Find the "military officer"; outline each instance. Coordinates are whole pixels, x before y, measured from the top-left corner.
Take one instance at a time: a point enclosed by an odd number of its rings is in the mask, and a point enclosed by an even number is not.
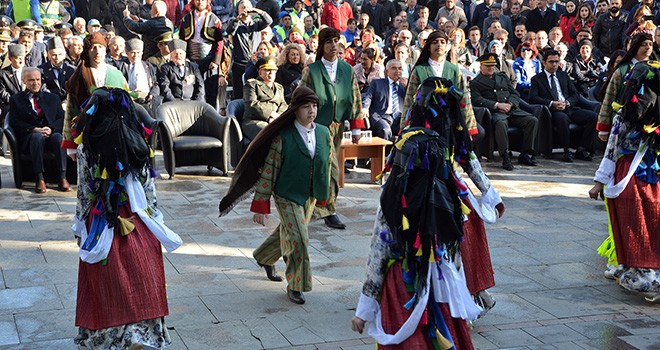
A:
[[[169,50],[168,44],[173,38],[173,32],[165,32],[156,38],[157,44],[159,51],[158,53],[148,58],[147,61],[159,68],[165,63],[169,62],[170,51]]]
[[[493,53],[487,53],[477,59],[480,63],[480,74],[471,80],[470,85],[472,104],[479,107],[486,107],[491,111],[496,143],[499,153],[503,161],[503,169],[510,171],[514,168],[510,158],[508,134],[508,124],[523,129],[523,144],[522,151],[518,159],[519,164],[533,166],[537,165],[534,155],[534,145],[537,132],[538,121],[536,117],[524,111],[519,108],[520,96],[505,73],[497,71],[498,63],[497,55]]]
[[[276,72],[278,68],[276,64],[276,58],[272,56],[267,56],[258,60],[257,65],[259,72],[259,77],[254,79],[249,79],[245,86],[243,95],[245,103],[245,110],[242,125],[242,129],[245,135],[250,139],[254,139],[259,132],[269,123],[286,110],[287,106],[284,97],[284,91],[283,86],[275,81]]]

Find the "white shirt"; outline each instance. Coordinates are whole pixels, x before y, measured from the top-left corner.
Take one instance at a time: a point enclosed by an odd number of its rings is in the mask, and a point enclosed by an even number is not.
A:
[[[138,64],[129,63],[129,86],[133,91],[148,92],[150,91],[148,83],[148,78],[144,66],[140,61]],[[130,75],[132,68],[135,67],[132,75]]]
[[[429,58],[428,62],[433,71],[435,76],[438,77],[442,77],[443,69],[444,71],[445,59],[441,62],[437,62]]]
[[[329,75],[332,82],[336,82],[336,78],[338,62],[338,58],[331,62],[327,60],[323,57],[322,56],[321,60]]]
[[[12,67],[13,74],[14,74],[18,81],[19,85],[21,91],[25,90],[25,86],[24,83],[22,79],[22,68],[18,69]]]
[[[315,130],[315,125],[313,122],[311,128],[306,127],[301,124],[296,120],[294,124],[297,130],[305,144],[310,154],[310,158],[314,158],[316,145]]]
[[[566,101],[566,100],[562,92],[560,84],[558,79],[556,75],[556,73],[554,73],[554,78],[558,93],[559,102],[561,102]],[[551,73],[550,73],[545,70],[544,71],[545,72],[550,87],[552,87],[552,82]]]
[[[105,63],[101,63],[97,68],[92,67],[90,68],[94,79],[94,83],[96,87],[101,87],[105,86],[107,68]]]
[[[195,10],[194,12],[193,10],[194,15],[195,25],[194,31],[195,30],[193,38],[193,42],[202,42],[201,34],[207,14],[207,11],[205,10],[200,13]]]
[[[393,92],[394,88],[391,84],[396,83],[388,77],[389,78],[387,78],[389,90],[388,88],[389,93],[388,100],[388,106],[386,111],[385,114],[394,114],[395,111],[392,110],[393,106],[393,102],[392,97],[393,95],[398,97],[398,91],[394,91]]]

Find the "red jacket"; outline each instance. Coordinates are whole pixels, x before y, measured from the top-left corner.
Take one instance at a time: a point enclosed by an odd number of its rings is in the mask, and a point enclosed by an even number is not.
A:
[[[330,27],[337,29],[341,32],[344,32],[347,28],[347,20],[353,17],[353,13],[350,5],[346,2],[342,2],[338,8],[332,0],[327,2],[324,6],[321,17],[321,23]]]
[[[574,39],[570,37],[570,30],[573,25],[573,21],[575,20],[575,16],[562,15],[560,18],[560,23],[559,25],[562,31],[562,41],[567,42],[569,46],[574,40]]]

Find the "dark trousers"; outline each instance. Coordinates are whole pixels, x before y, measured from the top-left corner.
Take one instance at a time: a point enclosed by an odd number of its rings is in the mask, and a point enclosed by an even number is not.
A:
[[[523,140],[522,151],[525,152],[534,153],[534,144],[537,133],[538,119],[533,115],[517,110],[515,115],[508,115],[501,113],[492,113],[495,141],[500,157],[509,152],[508,126],[510,125],[523,130]]]
[[[234,63],[232,65],[232,100],[241,99],[243,98],[243,76],[245,72],[246,64]]]
[[[35,175],[44,173],[43,157],[45,149],[55,153],[55,161],[58,173],[61,178],[65,178],[67,157],[65,149],[61,148],[62,136],[60,133],[52,133],[50,137],[45,137],[37,132],[33,132],[22,137],[22,146],[23,152],[30,154]]]
[[[392,140],[394,135],[398,134],[398,123],[396,124],[397,128],[396,133],[394,133],[393,126],[393,117],[391,114],[387,114],[377,119],[370,116],[371,131],[372,129],[373,136],[382,138],[386,140]],[[399,120],[397,117],[397,123]]]
[[[552,117],[553,129],[555,130],[556,140],[554,144],[558,147],[566,149],[570,148],[570,124],[576,124],[581,126],[583,130],[580,140],[579,146],[591,152],[593,148],[595,132],[595,128],[598,116],[595,112],[587,109],[572,108],[567,110],[562,111],[552,110]]]

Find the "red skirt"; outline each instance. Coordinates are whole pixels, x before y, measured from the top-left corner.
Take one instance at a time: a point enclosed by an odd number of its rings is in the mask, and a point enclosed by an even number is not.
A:
[[[630,267],[660,269],[660,184],[653,185],[640,180],[634,174],[630,181],[618,198],[612,200],[608,199],[608,206],[617,256],[619,264]],[[630,154],[617,159],[615,177],[616,182],[620,181],[626,174],[631,164],[634,155]]]
[[[474,295],[483,290],[489,289],[495,286],[494,273],[491,262],[487,238],[483,220],[477,214],[470,203],[466,198],[463,202],[472,210],[468,216],[468,221],[464,223],[464,232],[463,241],[461,244],[461,255],[466,278],[466,284],[471,295]]]
[[[402,277],[401,262],[395,262],[388,270],[384,282],[381,300],[381,308],[383,328],[386,333],[391,334],[396,333],[409,317],[413,310],[407,310],[403,305],[412,298],[413,293],[408,292]],[[442,314],[453,339],[456,350],[472,350],[473,346],[467,324],[464,320],[452,318],[450,314],[448,305],[444,304],[440,304]],[[410,337],[400,344],[394,345],[378,345],[378,350],[411,350],[434,349],[432,343],[425,337],[422,326],[418,325],[417,329]]]
[[[76,326],[92,330],[97,330],[124,325],[166,316],[168,312],[163,260],[160,243],[138,216],[131,212],[128,203],[120,208],[120,215],[125,218],[132,216],[135,228],[128,236],[121,236],[118,229],[115,229],[113,242],[105,265],[101,262],[91,265],[80,260],[79,265],[76,316]]]

